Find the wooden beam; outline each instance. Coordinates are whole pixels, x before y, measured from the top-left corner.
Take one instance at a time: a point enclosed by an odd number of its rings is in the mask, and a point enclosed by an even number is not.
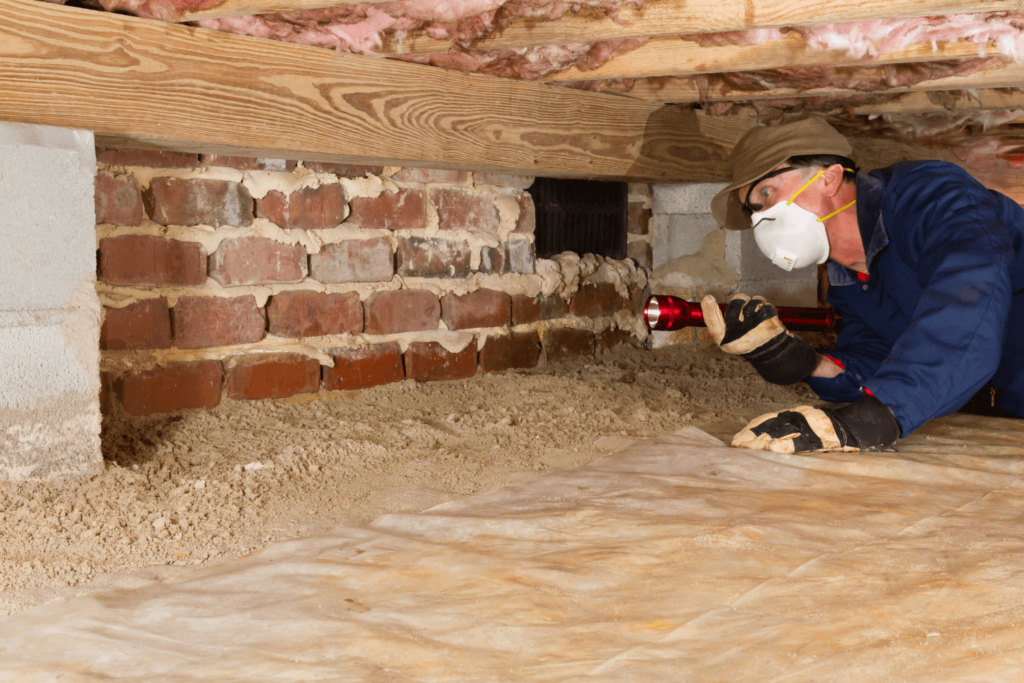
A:
[[[918,44],[873,58],[851,58],[842,50],[819,50],[811,48],[798,34],[789,34],[785,39],[767,42],[759,45],[700,47],[696,42],[683,40],[676,36],[654,38],[633,50],[614,57],[598,68],[584,71],[574,66],[543,79],[548,82],[675,76],[811,66],[879,65],[883,64],[958,59],[978,56],[978,45],[969,41],[943,42],[933,48],[931,44]],[[993,44],[988,50],[988,54],[1000,54]]]
[[[720,83],[715,83],[713,75],[711,85],[703,90],[697,80],[690,78],[645,79],[637,81],[627,95],[649,101],[684,103],[769,100],[783,98],[833,97],[840,103],[841,98],[865,94],[864,90],[846,89],[839,87],[824,87],[801,90],[793,88],[777,88],[762,90],[740,90],[726,87]],[[966,76],[950,76],[921,82],[913,85],[872,88],[870,94],[894,94],[929,91],[974,89],[979,88],[1007,88],[1024,87],[1024,64],[1008,62],[997,62],[990,67]],[[878,77],[878,69],[862,68],[846,70],[843,74],[836,73],[835,82],[840,83],[851,78],[873,79]],[[605,91],[612,92],[620,91],[617,86],[608,85]]]
[[[198,10],[186,10],[180,13],[174,21],[181,22],[195,21],[203,19],[209,19],[315,9],[352,4],[361,4],[385,2],[390,0],[222,0],[215,4]]]
[[[623,6],[613,20],[599,9],[584,9],[554,21],[539,21],[535,18],[519,18],[509,27],[474,44],[473,49],[488,50],[644,37],[716,32],[787,26],[820,25],[830,23],[942,15],[960,13],[1009,11],[1024,9],[1024,0],[907,0],[903,2],[888,0],[826,0],[818,2],[803,0],[648,0],[640,10]],[[420,54],[446,51],[446,41],[427,41],[411,35],[402,41],[403,54]],[[397,54],[397,46],[389,43],[385,48],[386,53]]]
[[[0,0],[0,119],[88,129],[109,140],[166,149],[354,163],[502,170],[533,175],[673,181],[722,179],[728,175],[725,151],[700,132],[694,113],[631,99],[534,83],[452,72],[435,68],[260,39],[27,0]]]
[[[955,91],[944,93],[937,97],[926,92],[917,92],[905,94],[898,99],[890,102],[855,106],[852,110],[855,115],[904,114],[938,113],[954,110],[960,111],[969,110],[990,110],[1024,108],[1024,93],[989,89],[983,89],[970,92],[964,91],[959,92]]]

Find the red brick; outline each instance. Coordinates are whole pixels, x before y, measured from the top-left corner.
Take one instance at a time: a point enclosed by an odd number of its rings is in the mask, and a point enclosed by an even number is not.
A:
[[[368,240],[349,240],[344,242],[325,245],[319,252],[310,255],[310,276],[323,283],[369,282],[390,281],[394,274],[394,255],[389,241],[384,237]]]
[[[574,356],[593,355],[595,343],[594,335],[591,331],[571,328],[555,328],[546,330],[543,341],[544,349],[548,360],[562,360]]]
[[[648,242],[636,240],[627,243],[627,258],[631,259],[639,266],[649,269],[652,267],[652,245]]]
[[[138,416],[175,412],[188,409],[212,409],[220,403],[223,377],[221,363],[216,360],[182,363],[170,363],[164,366],[158,366],[148,371],[119,377],[114,382],[115,394],[128,414]]]
[[[503,245],[498,247],[482,247],[481,252],[480,265],[477,272],[487,274],[502,274],[507,272],[507,261],[506,250]]]
[[[534,234],[536,227],[536,218],[535,205],[531,196],[527,193],[523,193],[518,200],[520,211],[516,226],[514,232],[524,234]]]
[[[206,282],[207,255],[201,244],[151,236],[126,235],[101,239],[99,247],[99,278],[105,282],[117,285],[175,286],[201,286]]]
[[[321,229],[335,227],[343,221],[345,212],[345,200],[343,188],[338,184],[326,184],[314,188],[310,187],[298,189],[287,195],[278,191],[271,191],[257,202],[257,214],[284,229]]]
[[[601,283],[597,284],[585,284],[581,285],[572,299],[569,306],[569,314],[581,317],[598,317],[612,315],[616,312],[622,310],[627,306],[626,302],[617,292],[614,285],[610,283]]]
[[[464,295],[447,294],[441,300],[442,318],[449,330],[491,327],[503,327],[509,325],[511,318],[511,303],[509,295],[503,292],[489,289],[479,289]]]
[[[462,379],[471,377],[476,373],[477,359],[477,350],[475,342],[471,342],[465,349],[457,353],[450,353],[437,342],[415,342],[410,344],[404,356],[406,373],[406,377],[421,382]]]
[[[534,182],[534,177],[530,176],[516,175],[496,173],[482,173],[478,172],[473,174],[474,184],[509,187],[520,189],[525,189],[531,186]]]
[[[462,189],[446,188],[431,188],[429,197],[437,210],[440,230],[461,230],[497,233],[500,222],[500,217],[492,195],[484,195]]]
[[[263,283],[295,283],[300,281],[308,274],[305,248],[300,245],[282,244],[266,238],[256,237],[241,237],[223,241],[210,259],[209,270],[210,277],[223,285],[247,285]]]
[[[466,181],[469,176],[468,172],[456,170],[441,169],[403,168],[392,176],[393,180],[404,182],[437,183],[460,183]]]
[[[620,329],[607,329],[597,335],[596,342],[597,349],[601,351],[609,350],[620,345],[626,345],[635,348],[639,348],[640,342],[634,335],[627,331]]]
[[[234,361],[227,370],[227,396],[232,399],[280,399],[297,394],[318,392],[320,387],[320,361],[298,354],[273,354],[245,357]]]
[[[379,292],[372,295],[364,302],[365,334],[387,334],[438,329],[441,308],[437,297],[431,292],[424,290],[400,290],[391,292]]]
[[[113,224],[129,226],[137,226],[141,224],[145,216],[140,187],[135,179],[131,177],[117,177],[105,174],[98,174],[95,178],[95,208],[97,224]]]
[[[629,287],[630,298],[628,310],[637,315],[642,315],[647,301],[651,294],[651,289],[649,285],[642,288],[635,284]]]
[[[143,194],[146,207],[154,222],[163,225],[177,225],[186,226],[205,225],[214,227],[225,226],[245,227],[251,225],[253,218],[253,201],[247,189],[238,183],[221,180],[157,177],[152,180],[149,187]]]
[[[511,316],[512,324],[516,325],[535,322],[540,320],[540,299],[537,297],[530,297],[526,295],[515,295],[511,297]]]
[[[357,390],[399,381],[405,378],[402,355],[399,344],[394,342],[358,349],[336,349],[331,352],[335,363],[333,368],[323,367],[324,388],[331,391],[338,390]]]
[[[396,253],[397,274],[404,276],[425,277],[458,278],[467,277],[470,272],[471,251],[468,245],[462,242],[434,238],[411,237],[400,239]]]
[[[380,175],[383,171],[383,167],[379,166],[371,166],[324,162],[304,161],[304,167],[317,172],[331,173],[339,177],[348,177],[352,178],[370,175]]]
[[[258,307],[252,295],[231,298],[215,297],[181,297],[172,310],[172,321],[175,346],[179,348],[198,348],[257,342],[265,336],[265,311]]]
[[[358,294],[354,292],[329,294],[307,291],[291,291],[281,293],[272,297],[267,305],[267,313],[270,334],[286,337],[303,337],[341,334],[345,333],[358,334],[363,330],[363,308]]]
[[[371,229],[422,229],[425,225],[425,203],[424,194],[421,190],[403,189],[393,193],[385,192],[375,198],[361,197],[353,198],[350,202],[351,213],[349,219],[364,228]]]
[[[652,214],[651,209],[644,208],[643,202],[628,202],[627,225],[627,230],[629,234],[642,235],[647,235],[649,230],[649,222]]]
[[[557,294],[540,297],[540,320],[548,320],[562,318],[568,315],[568,302]]]
[[[145,299],[121,308],[104,308],[104,319],[100,334],[100,348],[106,350],[158,349],[171,347],[171,334],[170,317],[167,298],[162,297]]]
[[[296,161],[280,159],[260,158],[206,154],[200,154],[200,160],[208,166],[227,167],[244,170],[292,171],[296,166]]]
[[[488,337],[483,347],[479,353],[479,366],[482,372],[494,372],[512,369],[528,369],[536,366],[539,360],[540,352],[540,346],[539,335],[535,330],[523,333],[514,333],[507,335]]]
[[[110,415],[114,413],[116,400],[115,393],[115,386],[117,375],[110,372],[101,372],[101,382],[99,398],[100,402],[100,410],[102,415]]]
[[[188,154],[155,150],[133,149],[104,149],[97,155],[97,162],[101,164],[124,166],[140,166],[164,168],[191,168],[197,165],[199,160],[198,154]]]

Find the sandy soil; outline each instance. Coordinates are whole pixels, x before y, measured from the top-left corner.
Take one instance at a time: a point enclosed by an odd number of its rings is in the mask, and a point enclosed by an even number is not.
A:
[[[252,552],[273,541],[310,535],[343,524],[365,524],[385,512],[412,512],[545,472],[573,468],[622,449],[637,440],[693,425],[726,437],[767,405],[808,403],[814,396],[804,385],[788,389],[765,384],[746,364],[711,347],[686,346],[649,352],[622,346],[597,358],[542,366],[532,371],[482,375],[464,381],[418,384],[411,380],[370,390],[257,402],[227,402],[212,411],[145,420],[116,415],[104,418],[105,473],[86,481],[0,484],[0,617],[40,604],[106,589],[131,587]]]

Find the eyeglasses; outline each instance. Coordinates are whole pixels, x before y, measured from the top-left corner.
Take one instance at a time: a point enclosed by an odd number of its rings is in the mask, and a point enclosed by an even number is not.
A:
[[[792,170],[797,170],[797,167],[786,167],[774,170],[762,176],[753,183],[743,203],[742,208],[743,213],[750,219],[754,213],[763,210],[763,205],[759,204],[755,205],[750,205],[749,200],[756,186],[761,182]]]

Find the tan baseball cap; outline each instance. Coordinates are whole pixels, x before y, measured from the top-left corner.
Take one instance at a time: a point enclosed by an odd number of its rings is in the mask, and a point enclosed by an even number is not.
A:
[[[711,202],[712,213],[719,225],[734,230],[744,230],[752,227],[751,219],[742,212],[742,201],[737,195],[736,190],[760,178],[793,156],[829,154],[852,158],[853,154],[851,146],[846,138],[820,117],[812,117],[776,126],[758,126],[749,130],[734,147],[728,159],[733,173],[733,182],[714,197]]]

